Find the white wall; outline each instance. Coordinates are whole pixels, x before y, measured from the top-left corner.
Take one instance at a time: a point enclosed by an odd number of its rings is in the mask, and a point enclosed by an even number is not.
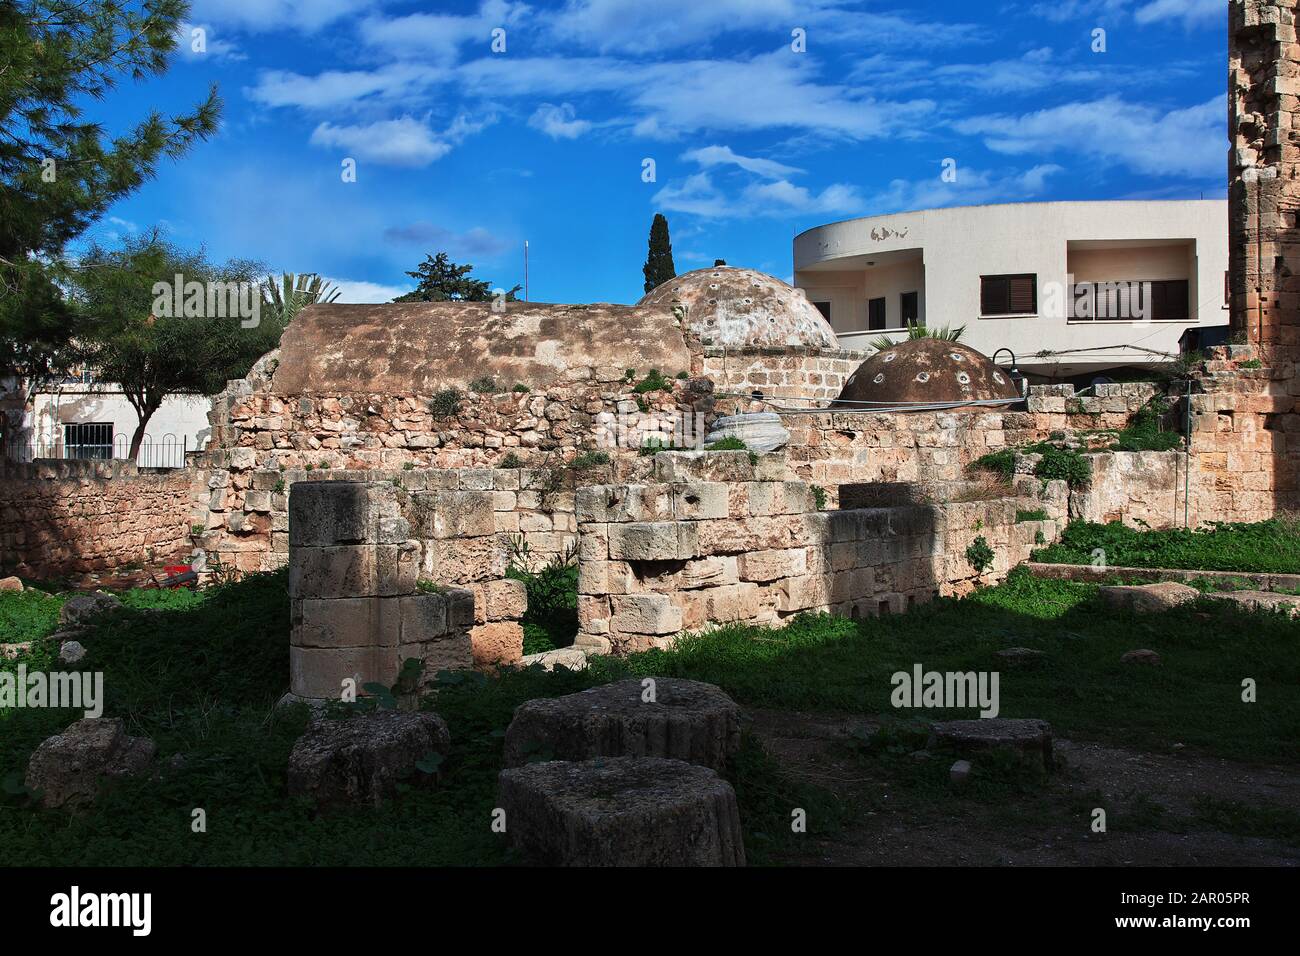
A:
[[[1176,355],[1180,336],[1190,323],[1068,322],[1065,316],[1047,317],[1044,292],[1052,282],[1065,290],[1071,264],[1123,266],[1124,250],[1108,249],[1088,263],[1085,249],[1067,250],[1070,240],[1103,242],[1185,240],[1187,245],[1147,247],[1140,252],[1129,251],[1126,271],[1151,269],[1172,275],[1110,275],[1111,279],[1189,278],[1189,293],[1199,326],[1226,325],[1223,290],[1227,261],[1227,206],[1223,200],[1029,203],[951,208],[856,219],[814,228],[797,236],[793,244],[796,285],[814,289],[831,282],[847,288],[862,281],[867,258],[920,248],[924,261],[924,316],[928,326],[967,326],[963,341],[989,355],[1002,346],[1014,350],[1021,366],[1042,374],[1068,374],[1115,365],[1142,364],[1158,360],[1149,350]],[[979,307],[980,276],[1013,273],[1036,273],[1040,311],[1028,317],[981,317]],[[866,324],[843,325],[832,315],[843,348],[864,348],[871,335],[855,331]],[[1034,353],[1043,350],[1084,350],[1067,357],[1035,358]]]
[[[112,423],[114,436],[123,436],[127,448],[140,419],[126,397],[110,385],[61,386],[57,391],[38,392],[33,401],[33,439],[42,454],[54,454],[63,444],[64,423]],[[150,419],[146,431],[147,438],[158,448],[165,442],[179,442],[189,450],[200,450],[207,441],[209,430],[208,414],[212,400],[206,396],[174,395],[167,397]],[[152,464],[143,448],[137,461],[143,466]]]

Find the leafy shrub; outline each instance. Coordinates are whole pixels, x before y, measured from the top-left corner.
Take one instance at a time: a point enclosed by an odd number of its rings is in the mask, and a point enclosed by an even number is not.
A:
[[[1059,448],[1051,445],[1035,446],[1031,449],[1042,456],[1036,465],[1034,474],[1045,481],[1056,480],[1064,480],[1072,487],[1086,483],[1091,477],[1091,466],[1076,450]]]
[[[1293,520],[1277,518],[1252,524],[1213,522],[1200,529],[1137,530],[1118,522],[1103,524],[1087,522],[1071,522],[1057,543],[1034,553],[1034,560],[1050,563],[1090,564],[1096,550],[1104,551],[1106,563],[1113,567],[1167,568],[1265,573],[1300,573],[1300,526]]]
[[[527,591],[528,607],[523,620],[526,654],[538,653],[571,645],[578,631],[577,598],[578,566],[558,558],[535,573],[513,563],[507,570],[507,577],[522,581]]]
[[[1179,447],[1182,443],[1182,437],[1178,432],[1163,430],[1163,419],[1169,409],[1168,400],[1158,395],[1137,412],[1128,426],[1119,433],[1115,442],[1109,447],[1116,451],[1164,451]]]
[[[530,386],[521,383],[517,383],[512,388],[512,392],[521,394],[530,392]]]
[[[748,450],[748,447],[744,441],[734,436],[728,436],[704,446],[706,451],[721,451]]]
[[[609,453],[602,451],[587,451],[577,455],[570,463],[570,468],[577,472],[589,471],[609,464],[610,460]]]
[[[514,452],[509,452],[498,462],[498,467],[504,469],[519,469],[524,467],[524,463],[520,456]]]
[[[966,550],[965,555],[969,563],[976,572],[981,574],[993,566],[995,554],[983,535],[977,537]]]
[[[460,412],[462,396],[459,390],[454,388],[449,388],[435,393],[429,401],[429,410],[435,419],[446,420],[454,417]]]
[[[1016,523],[1039,521],[1046,520],[1048,516],[1045,510],[1041,509],[1035,509],[1033,510],[1018,510],[1016,514]]]
[[[813,496],[816,508],[820,511],[825,510],[827,499],[827,492],[823,487],[814,484],[809,487]]]
[[[670,380],[664,378],[658,369],[651,369],[645,378],[634,387],[633,391],[638,394],[644,394],[650,392],[670,389],[672,384]]]
[[[475,393],[484,394],[496,394],[499,390],[496,382],[491,376],[484,376],[475,379],[469,383],[469,389]]]
[[[983,455],[968,466],[968,470],[983,471],[999,475],[1008,482],[1014,474],[1016,453],[1014,449],[1004,449],[999,451]]]

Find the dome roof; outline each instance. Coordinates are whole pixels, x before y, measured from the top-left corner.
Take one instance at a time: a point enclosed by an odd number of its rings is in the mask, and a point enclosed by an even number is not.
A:
[[[732,347],[807,347],[821,349],[837,349],[838,343],[832,328],[817,308],[808,301],[804,292],[762,272],[727,266],[717,266],[686,273],[660,285],[644,296],[637,305],[668,307],[679,304],[686,307],[689,330],[706,345]]]
[[[932,338],[921,338],[901,342],[868,358],[847,381],[836,402],[876,403],[881,404],[974,402],[1019,398],[1019,394],[1009,375],[976,350],[958,343]]]

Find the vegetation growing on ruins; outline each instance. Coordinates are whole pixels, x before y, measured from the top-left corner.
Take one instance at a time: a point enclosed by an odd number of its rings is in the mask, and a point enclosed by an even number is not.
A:
[[[1184,438],[1176,431],[1164,429],[1164,420],[1170,409],[1168,398],[1159,394],[1136,413],[1127,427],[1120,431],[1110,449],[1114,451],[1164,451],[1181,447]]]
[[[668,390],[672,389],[672,382],[663,376],[659,369],[651,369],[645,378],[632,389],[636,394],[640,395],[655,391]]]
[[[1106,566],[1235,571],[1263,573],[1300,573],[1300,524],[1294,519],[1276,518],[1256,523],[1211,522],[1199,529],[1138,530],[1117,522],[1105,524],[1077,521],[1070,523],[1058,542],[1034,553],[1033,560],[1050,563],[1094,564],[1096,551],[1103,552]]]
[[[1034,475],[1046,481],[1059,479],[1066,481],[1072,487],[1084,484],[1091,478],[1091,467],[1088,462],[1078,451],[1048,441],[1030,445],[1017,449],[1005,449],[984,455],[971,462],[967,470],[989,472],[1010,481],[1015,473],[1015,463],[1017,455],[1038,454],[1040,458],[1035,466]]]
[[[432,865],[508,863],[502,840],[489,831],[504,731],[517,705],[528,699],[566,694],[626,676],[678,676],[715,682],[746,707],[882,716],[881,730],[848,741],[854,760],[901,774],[889,805],[847,803],[812,781],[793,778],[750,737],[727,775],[737,787],[750,862],[780,862],[807,849],[806,839],[790,836],[789,807],[806,807],[811,835],[825,835],[870,811],[898,813],[974,800],[994,805],[1010,792],[1042,795],[1041,784],[991,767],[966,794],[954,794],[945,783],[949,760],[918,761],[909,755],[924,746],[924,720],[970,715],[940,711],[899,715],[890,707],[890,674],[922,660],[927,668],[961,670],[990,665],[999,649],[1018,645],[1045,651],[1044,662],[1002,685],[1002,716],[1047,718],[1060,736],[1165,750],[1174,738],[1193,750],[1239,759],[1300,759],[1300,675],[1295,658],[1292,622],[1211,601],[1137,618],[1102,607],[1090,585],[1040,580],[1022,572],[963,601],[944,599],[900,617],[860,620],[804,615],[778,631],[738,626],[684,639],[672,650],[596,660],[587,672],[525,670],[472,680],[448,676],[429,704],[449,722],[453,743],[438,790],[407,790],[392,804],[317,815],[307,803],[285,798],[287,754],[307,723],[306,707],[275,708],[287,682],[289,610],[284,572],[275,572],[189,597],[198,604],[156,616],[127,607],[97,627],[86,664],[105,671],[106,711],[158,742],[160,776],[122,780],[83,816],[33,810],[21,788],[21,772],[34,747],[81,715],[68,711],[25,709],[0,714],[0,834],[9,864],[54,863],[74,858],[88,865]],[[1229,832],[1298,833],[1293,821],[1267,806],[1205,805],[1202,817]],[[1238,670],[1223,666],[1245,640],[1274,704],[1268,709],[1239,706]],[[1160,669],[1123,666],[1118,657],[1135,646],[1152,647],[1166,658]],[[196,804],[209,809],[210,831],[198,839],[189,830],[190,811]],[[54,646],[39,643],[26,664],[57,669]]]
[[[441,390],[433,395],[429,402],[429,411],[436,419],[445,420],[455,417],[460,412],[462,397],[460,391],[454,388]]]

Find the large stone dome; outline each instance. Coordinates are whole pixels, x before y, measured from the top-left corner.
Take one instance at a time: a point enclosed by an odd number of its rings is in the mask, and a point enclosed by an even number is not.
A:
[[[920,338],[901,342],[868,358],[847,381],[836,402],[873,403],[856,406],[866,409],[893,404],[981,402],[1002,399],[1017,399],[1019,394],[1008,373],[1000,369],[979,351],[961,344],[932,338]]]
[[[688,329],[705,344],[730,348],[751,347],[807,347],[821,349],[835,349],[839,347],[834,332],[819,310],[807,300],[804,292],[762,272],[723,265],[694,271],[678,276],[648,292],[637,305],[662,307],[685,306]]]

